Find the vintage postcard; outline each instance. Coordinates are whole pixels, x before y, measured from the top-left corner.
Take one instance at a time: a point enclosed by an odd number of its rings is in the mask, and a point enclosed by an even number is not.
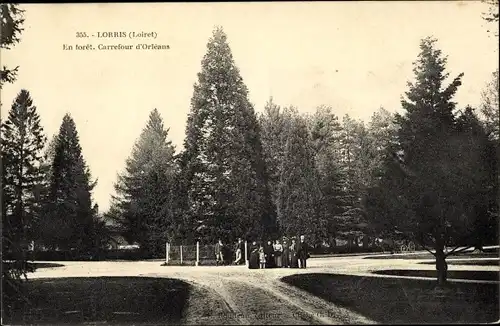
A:
[[[393,1],[21,4],[1,3],[0,92],[1,111],[2,323],[7,325],[72,324],[160,325],[175,324],[362,324],[491,323],[499,321],[499,193],[498,0],[477,1]]]

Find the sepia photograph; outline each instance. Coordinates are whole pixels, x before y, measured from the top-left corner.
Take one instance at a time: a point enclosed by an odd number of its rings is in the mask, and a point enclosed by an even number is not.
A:
[[[492,324],[500,322],[500,218],[499,4],[498,0],[444,1],[149,2],[141,3],[0,3],[0,134],[2,265],[1,325],[249,325]]]

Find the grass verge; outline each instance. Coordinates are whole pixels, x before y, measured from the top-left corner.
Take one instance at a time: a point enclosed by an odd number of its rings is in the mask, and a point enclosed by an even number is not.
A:
[[[94,278],[73,278],[39,279],[28,280],[25,284],[24,292],[30,303],[19,302],[12,306],[4,317],[4,323],[9,324],[71,324],[94,323],[129,324],[151,323],[168,324],[178,324],[182,317],[190,290],[190,285],[180,280],[161,278],[119,277],[98,277]]]
[[[498,321],[499,315],[498,302],[499,298],[499,289],[497,284],[451,283],[442,288],[436,288],[436,281],[374,277],[369,277],[335,274],[298,274],[282,278],[283,281],[324,299],[352,310],[378,322],[386,324],[431,323],[481,323]]]

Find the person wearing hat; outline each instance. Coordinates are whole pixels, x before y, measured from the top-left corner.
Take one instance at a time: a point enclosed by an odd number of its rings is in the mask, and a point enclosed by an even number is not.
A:
[[[309,257],[309,251],[310,247],[308,243],[305,240],[305,236],[301,234],[300,239],[300,240],[297,246],[297,255],[299,262],[299,268],[306,268],[306,261]]]
[[[283,240],[283,246],[282,259],[282,265],[285,269],[286,268],[290,267],[290,245],[287,239],[285,237]]]
[[[254,241],[251,246],[250,248],[249,263],[248,268],[251,269],[258,269],[259,267],[259,246],[258,246],[256,241]]]
[[[221,239],[219,239],[215,246],[215,250],[216,262],[217,265],[223,265],[224,263],[224,256],[223,249],[224,251],[224,246]]]
[[[290,268],[299,268],[298,263],[297,248],[297,244],[295,238],[292,238],[291,243],[289,248],[290,262]]]
[[[274,248],[272,243],[273,242],[269,240],[266,242],[268,243],[263,245],[263,248],[266,260],[266,268],[274,268]]]
[[[241,238],[238,238],[238,241],[235,247],[236,258],[234,262],[234,263],[238,265],[244,263],[246,258],[244,255],[244,244]]]
[[[279,240],[276,240],[274,246],[273,244],[274,250],[274,259],[275,267],[280,268],[282,267],[283,263],[282,254],[283,256],[283,247]]]

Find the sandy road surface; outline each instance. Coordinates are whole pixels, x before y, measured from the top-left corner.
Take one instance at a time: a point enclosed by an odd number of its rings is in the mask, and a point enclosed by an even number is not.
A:
[[[359,275],[366,275],[373,270],[396,268],[401,269],[434,269],[433,265],[417,264],[424,260],[384,259],[372,260],[358,256],[354,257],[316,258],[308,260],[308,269],[282,269],[250,270],[243,266],[208,267],[208,266],[193,267],[161,266],[161,261],[123,262],[60,262],[64,267],[42,269],[30,274],[30,278],[120,276],[166,277],[182,279],[193,285],[185,318],[185,324],[361,324],[374,324],[375,322],[353,312],[311,295],[301,290],[283,283],[279,279],[284,276],[301,273],[345,273]],[[498,270],[497,266],[473,266],[478,270]],[[469,269],[472,267],[454,265],[452,269]]]

